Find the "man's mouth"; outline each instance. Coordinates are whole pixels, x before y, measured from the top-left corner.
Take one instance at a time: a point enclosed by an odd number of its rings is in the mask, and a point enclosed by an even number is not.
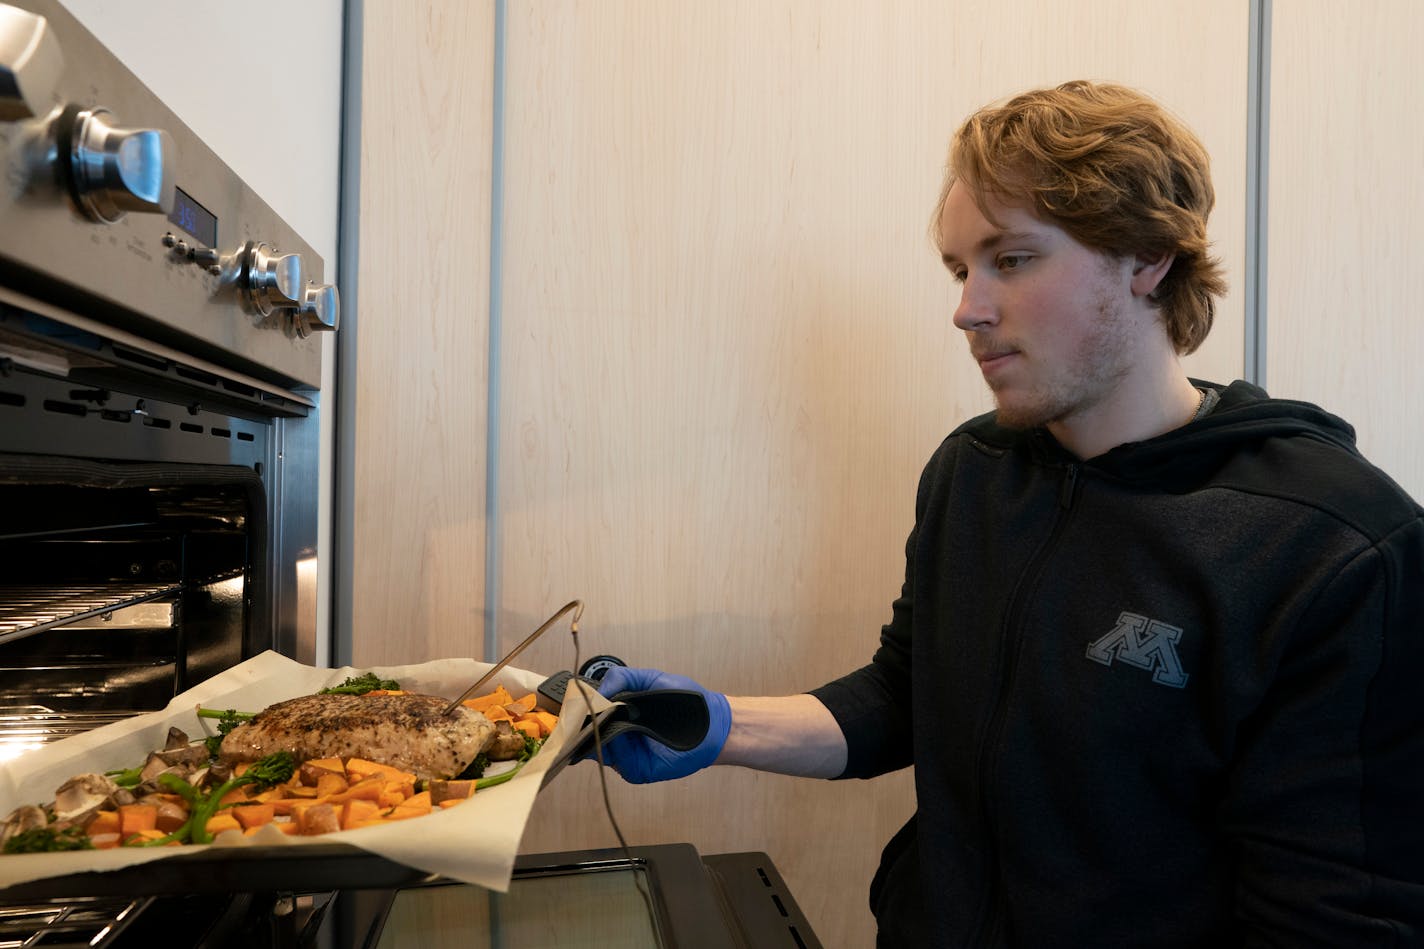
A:
[[[1017,350],[1007,349],[978,352],[972,354],[982,368],[987,369],[993,366],[1001,364],[1009,358],[1017,354]]]

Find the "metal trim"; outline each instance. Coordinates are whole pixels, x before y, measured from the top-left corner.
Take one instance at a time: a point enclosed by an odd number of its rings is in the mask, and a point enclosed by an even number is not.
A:
[[[271,384],[234,370],[214,364],[196,356],[141,337],[106,323],[79,315],[0,285],[0,302],[54,321],[137,351],[221,378],[236,382],[253,389],[310,408],[316,405],[312,398]]]
[[[501,524],[499,498],[499,487],[502,344],[502,291],[504,165],[507,8],[506,0],[496,0],[494,37],[489,277],[487,377],[484,647],[484,659],[491,662],[501,653],[498,618],[501,585],[500,554]]]
[[[353,569],[356,381],[359,314],[359,258],[360,176],[364,0],[343,0],[342,102],[337,247],[337,282],[342,303],[342,330],[336,336],[332,430],[332,492],[335,509],[331,527],[332,575],[330,612],[333,622],[328,634],[333,666],[350,665],[353,658]]]
[[[1264,387],[1267,379],[1268,188],[1269,168],[1270,56],[1272,0],[1251,0],[1249,16],[1246,198],[1245,267],[1244,283],[1245,313],[1243,374],[1246,381]]]

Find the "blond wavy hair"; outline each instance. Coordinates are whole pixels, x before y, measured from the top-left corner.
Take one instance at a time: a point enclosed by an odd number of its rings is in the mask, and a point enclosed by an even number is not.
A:
[[[1139,91],[1115,84],[1074,81],[1052,88],[1028,92],[973,114],[958,130],[951,145],[948,168],[934,216],[934,234],[951,186],[958,181],[968,187],[978,208],[992,221],[987,199],[1026,207],[1059,226],[1084,245],[1115,257],[1175,255],[1172,266],[1151,295],[1178,354],[1195,352],[1211,329],[1216,301],[1227,289],[1221,262],[1210,255],[1206,224],[1215,200],[1208,154],[1197,137],[1157,102]]]

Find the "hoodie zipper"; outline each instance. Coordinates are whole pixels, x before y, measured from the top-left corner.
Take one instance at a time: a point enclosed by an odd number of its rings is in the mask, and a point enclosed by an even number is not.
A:
[[[984,894],[968,946],[995,946],[1000,936],[1004,917],[1005,894],[999,879],[999,868],[994,849],[997,825],[989,800],[1006,714],[1007,697],[1016,676],[1024,613],[1028,602],[1037,588],[1047,557],[1056,546],[1074,503],[1081,464],[1074,462],[1065,467],[1059,493],[1059,508],[1048,536],[1035,552],[1012,594],[1003,629],[1004,648],[991,713],[978,754],[979,808],[985,843]]]

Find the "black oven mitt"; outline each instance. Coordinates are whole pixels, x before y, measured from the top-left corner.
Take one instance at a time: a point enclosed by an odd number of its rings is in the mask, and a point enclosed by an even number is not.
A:
[[[687,751],[697,747],[706,736],[710,725],[710,716],[705,697],[697,691],[664,689],[640,692],[623,692],[609,698],[617,704],[600,722],[597,734],[604,746],[617,735],[629,733],[641,734],[676,751]],[[573,751],[568,760],[577,761],[594,756],[594,735],[591,730]]]

